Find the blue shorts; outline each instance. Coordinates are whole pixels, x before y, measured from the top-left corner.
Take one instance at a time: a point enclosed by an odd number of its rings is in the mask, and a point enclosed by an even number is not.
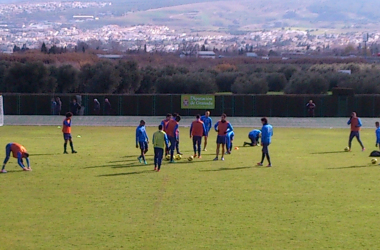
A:
[[[139,142],[139,146],[141,150],[148,150],[148,143],[145,141],[141,141],[143,142]]]
[[[65,133],[63,134],[64,140],[68,140],[72,139],[72,137],[70,133]]]
[[[218,135],[217,138],[216,143],[219,144],[226,144],[226,136],[224,135]]]
[[[207,137],[208,137],[209,131],[210,130],[206,130],[204,136]]]
[[[200,143],[202,142],[202,136],[193,136],[193,144]]]
[[[262,143],[262,152],[265,153],[269,153],[268,147],[269,145],[269,143]]]

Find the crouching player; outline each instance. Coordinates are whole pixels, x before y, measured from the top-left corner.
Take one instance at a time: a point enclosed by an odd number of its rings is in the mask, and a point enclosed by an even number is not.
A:
[[[227,154],[231,154],[231,152],[233,147],[234,131],[229,131],[227,132],[226,141],[226,146]]]
[[[29,159],[28,160],[29,155],[27,152],[27,150],[21,145],[17,143],[10,143],[6,145],[6,155],[1,172],[2,173],[6,173],[5,167],[10,158],[11,153],[12,153],[14,158],[17,158],[19,166],[25,171],[30,171],[32,170],[30,166]],[[27,165],[27,167],[25,166],[23,162],[23,158],[25,158]]]
[[[154,147],[154,170],[158,172],[159,172],[161,167],[164,151],[165,148],[168,148],[168,138],[166,134],[163,130],[163,126],[159,124],[158,128],[159,130],[153,134],[153,138],[152,140]]]
[[[67,144],[68,140],[70,142],[70,146],[73,154],[78,152],[74,150],[71,133],[71,117],[74,115],[70,112],[68,112],[67,114],[66,112],[66,117],[64,121],[63,122],[63,126],[62,130],[64,139],[64,154],[68,154],[67,151]]]
[[[245,141],[243,146],[249,145],[250,146],[257,146],[259,144],[259,140],[261,136],[261,131],[256,129],[249,132],[248,137],[251,141],[251,143],[247,142],[246,143]]]

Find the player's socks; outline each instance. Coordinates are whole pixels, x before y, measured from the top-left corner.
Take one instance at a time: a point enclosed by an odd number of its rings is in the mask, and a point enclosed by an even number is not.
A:
[[[74,150],[73,143],[74,142],[70,142],[70,146],[72,151],[72,153],[78,153]]]
[[[67,143],[65,141],[64,146],[64,153],[67,153]]]
[[[261,165],[264,161],[265,157],[265,153],[262,153]]]

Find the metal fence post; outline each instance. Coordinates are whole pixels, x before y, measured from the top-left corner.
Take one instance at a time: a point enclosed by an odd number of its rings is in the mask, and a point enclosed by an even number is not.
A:
[[[18,94],[17,97],[17,114],[20,115],[21,115],[21,105],[20,94]]]
[[[256,111],[255,96],[254,95],[250,96],[252,97],[252,116],[255,117]]]
[[[156,116],[156,95],[154,95],[153,98],[153,103],[152,112],[153,116]]]
[[[231,102],[232,100],[232,106],[231,104],[232,107],[232,111],[231,109],[232,116],[235,116],[235,97],[233,94],[232,98]]]
[[[118,109],[118,115],[121,116],[122,114],[122,96],[119,96]]]

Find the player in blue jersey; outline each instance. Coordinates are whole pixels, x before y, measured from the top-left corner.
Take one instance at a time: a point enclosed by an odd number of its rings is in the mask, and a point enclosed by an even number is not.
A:
[[[143,161],[145,165],[146,164],[147,164],[145,157],[146,152],[147,154],[148,149],[148,145],[149,141],[148,137],[146,133],[145,125],[145,121],[143,120],[141,120],[139,125],[136,129],[136,148],[139,148],[140,146],[141,154],[137,159],[138,159],[140,163]]]
[[[250,146],[257,146],[259,144],[259,140],[261,136],[261,131],[257,129],[256,129],[249,132],[248,137],[251,141],[251,143],[247,142],[246,143],[245,141],[243,146],[249,145]]]
[[[232,149],[233,147],[234,131],[228,131],[227,133],[226,140],[226,144],[227,154],[231,154]]]
[[[378,147],[378,145],[380,150],[380,126],[379,122],[377,122],[375,123],[376,127],[376,132],[375,130],[376,136],[376,147]]]
[[[205,126],[206,132],[204,136],[205,137],[204,146],[204,151],[207,151],[206,146],[207,148],[207,142],[209,131],[211,130],[212,126],[212,120],[210,116],[210,112],[208,111],[206,111],[204,116],[201,117],[201,121],[203,122]]]
[[[263,164],[265,157],[266,157],[268,161],[268,166],[266,167],[270,167],[272,166],[269,154],[269,152],[268,148],[271,142],[271,138],[273,135],[273,128],[268,122],[267,117],[266,119],[265,117],[261,119],[261,121],[263,125],[261,130],[262,134],[261,140],[262,150],[262,157],[261,162],[256,165],[261,166],[263,166]]]

